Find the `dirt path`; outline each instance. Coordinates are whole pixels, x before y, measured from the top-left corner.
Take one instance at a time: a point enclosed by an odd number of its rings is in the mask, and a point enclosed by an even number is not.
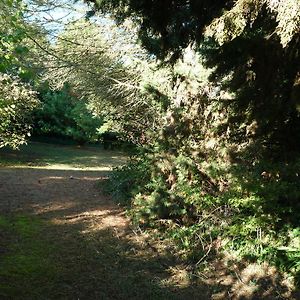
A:
[[[74,170],[62,170],[19,168],[5,168],[0,170],[0,210],[3,212],[16,212],[29,213],[39,215],[49,219],[53,218],[61,221],[82,218],[86,220],[90,217],[95,221],[112,228],[124,229],[129,224],[124,215],[123,211],[113,204],[109,198],[101,195],[96,187],[97,182],[107,179],[107,172]]]
[[[97,181],[106,179],[106,172],[97,171],[36,169],[28,168],[0,168],[0,210],[6,234],[0,232],[0,299],[208,299],[208,289],[189,288],[186,280],[182,276],[174,281],[175,263],[170,257],[159,255],[140,238],[134,235],[128,226],[129,222],[122,209],[112,203],[110,199],[99,192]]]

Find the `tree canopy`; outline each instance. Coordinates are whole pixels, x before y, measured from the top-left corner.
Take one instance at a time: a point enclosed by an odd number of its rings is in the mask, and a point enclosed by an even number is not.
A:
[[[225,1],[117,1],[91,1],[94,5],[94,11],[110,13],[121,23],[128,18],[133,19],[139,30],[139,38],[146,49],[157,56],[172,63],[181,56],[188,45],[193,45],[195,51],[201,53],[205,65],[215,70],[210,76],[211,81],[221,83],[222,89],[235,93],[238,101],[233,103],[227,102],[232,112],[231,120],[237,129],[244,123],[244,131],[234,130],[235,138],[242,139],[246,129],[252,126],[255,130],[259,140],[279,144],[296,149],[298,147],[299,133],[293,130],[299,126],[299,50],[300,6],[297,0],[282,1],[278,0],[262,1],[251,0]]]
[[[24,5],[21,1],[14,1],[6,0],[1,2],[0,7],[0,82],[1,87],[0,96],[0,147],[6,146],[17,147],[25,142],[30,134],[31,124],[31,113],[38,104],[38,100],[35,93],[30,85],[23,83],[21,79],[29,79],[30,69],[23,65],[22,61],[29,51],[26,39],[26,24],[23,19]]]
[[[276,21],[272,25],[274,33],[279,36],[281,42],[284,47],[288,45],[299,31],[299,2],[296,0],[278,0],[256,1],[258,0],[218,1],[195,0],[189,1],[158,1],[160,0],[146,1],[126,0],[102,1],[92,0],[87,2],[94,3],[92,14],[99,10],[103,12],[113,14],[117,20],[121,22],[130,17],[134,19],[139,28],[139,36],[147,49],[161,57],[165,57],[170,52],[176,56],[192,42],[201,43],[207,34],[209,32],[215,36],[220,43],[232,40],[243,33],[244,29],[252,25],[261,15],[264,12]]]

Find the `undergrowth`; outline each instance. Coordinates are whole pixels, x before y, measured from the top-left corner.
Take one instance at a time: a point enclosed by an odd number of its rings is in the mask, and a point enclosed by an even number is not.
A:
[[[126,206],[134,224],[142,228],[151,228],[159,231],[159,236],[170,241],[176,245],[175,251],[189,263],[198,266],[202,263],[211,259],[218,253],[226,251],[241,259],[251,262],[261,262],[265,261],[276,266],[279,270],[289,273],[295,278],[296,284],[300,287],[300,179],[299,175],[300,159],[295,159],[289,163],[273,163],[262,161],[251,164],[220,163],[216,161],[206,161],[201,164],[201,172],[193,170],[193,166],[189,159],[181,155],[174,156],[172,173],[173,177],[158,170],[157,159],[152,156],[143,155],[133,159],[125,166],[115,169],[109,181],[107,189],[119,203]],[[170,181],[175,178],[174,184]]]

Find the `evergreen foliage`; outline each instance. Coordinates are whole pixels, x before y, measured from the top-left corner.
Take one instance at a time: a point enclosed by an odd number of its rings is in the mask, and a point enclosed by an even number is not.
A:
[[[93,116],[92,112],[88,109],[87,103],[72,96],[70,89],[66,85],[63,90],[54,92],[48,91],[40,96],[42,105],[35,113],[35,132],[36,134],[52,136],[65,137],[72,139],[81,145],[90,142],[98,142],[100,138],[99,128],[103,125],[103,121],[100,117]]]
[[[147,85],[148,98],[162,105],[154,131],[147,131],[146,156],[142,160],[143,171],[134,163],[116,172],[118,181],[123,178],[125,194],[132,199],[130,210],[135,223],[163,229],[162,233],[176,240],[185,255],[198,261],[211,246],[221,240],[221,248],[236,252],[244,258],[269,261],[299,277],[299,266],[296,262],[299,254],[299,240],[297,236],[300,212],[299,201],[300,197],[299,164],[300,119],[299,106],[299,6],[297,1],[268,1],[241,0],[218,3],[201,1],[147,1],[106,1],[96,2],[94,9],[112,13],[120,22],[131,16],[138,27],[141,41],[150,52],[169,63],[161,73],[153,71],[157,79]],[[201,6],[209,16],[201,16],[201,10],[191,8],[194,2]],[[198,27],[192,26],[195,14],[202,18],[196,22]],[[135,174],[148,174],[143,182]],[[127,185],[128,177],[134,180],[135,184]],[[181,36],[181,32],[186,29],[189,34]]]
[[[233,1],[219,1],[215,0],[211,1],[202,0],[182,1],[173,1],[169,0],[165,1],[154,0],[150,1],[145,0],[141,1],[133,0],[122,0],[106,1],[88,0],[87,2],[94,4],[94,8],[88,15],[92,15],[99,10],[105,13],[109,13],[113,14],[118,22],[122,22],[128,18],[133,18],[139,29],[139,37],[146,48],[152,53],[156,54],[159,58],[167,57],[170,52],[174,59],[178,58],[181,52],[192,42],[201,40],[203,33],[204,27],[212,21],[214,17],[219,16],[224,8],[230,7]]]

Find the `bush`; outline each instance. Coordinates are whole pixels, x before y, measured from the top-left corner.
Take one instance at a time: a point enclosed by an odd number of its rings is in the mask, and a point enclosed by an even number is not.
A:
[[[150,172],[149,159],[145,156],[137,157],[139,156],[132,156],[127,164],[123,166],[115,168],[112,174],[109,178],[108,184],[105,187],[105,191],[110,194],[111,194],[113,198],[118,204],[129,207],[131,206],[131,202],[134,196],[144,189],[150,180]]]
[[[90,142],[98,142],[100,135],[97,130],[103,124],[103,120],[99,117],[94,116],[87,106],[85,102],[71,95],[71,92],[67,86],[63,90],[54,92],[48,91],[42,95],[42,107],[36,112],[35,121],[36,126],[35,133],[39,135],[47,135],[67,137],[72,139],[81,145]]]

